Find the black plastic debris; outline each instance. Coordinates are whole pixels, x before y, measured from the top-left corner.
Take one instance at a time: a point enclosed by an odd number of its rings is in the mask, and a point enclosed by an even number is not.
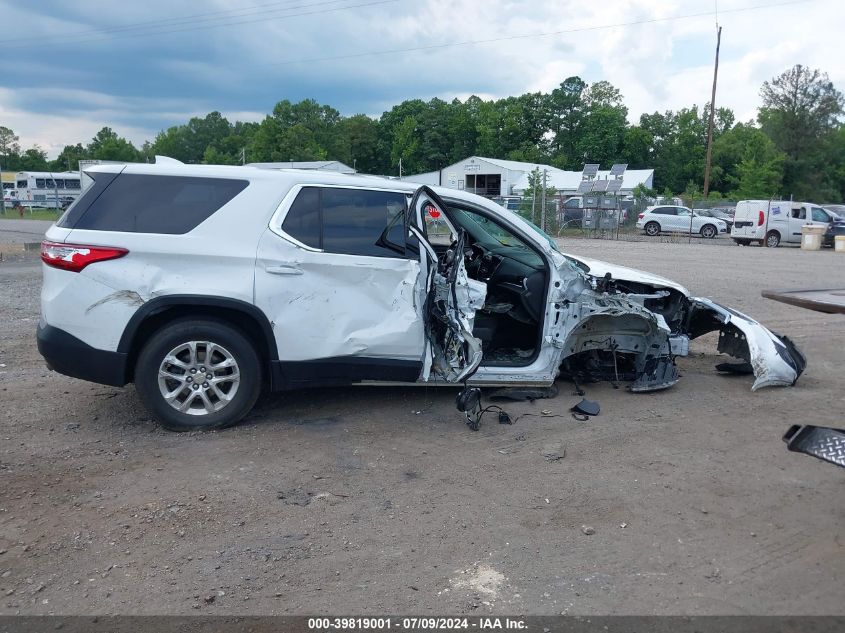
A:
[[[591,416],[597,416],[600,412],[600,405],[596,402],[588,400],[584,398],[570,409],[574,418],[580,421],[586,421]]]
[[[533,401],[539,399],[547,399],[554,398],[558,395],[559,391],[557,387],[553,385],[546,388],[506,388],[498,389],[489,396],[490,400],[529,401]]]
[[[479,407],[481,398],[481,390],[476,387],[465,387],[456,395],[456,408],[461,412],[471,412]]]
[[[845,468],[845,429],[807,425],[792,425],[783,436],[783,441],[787,443],[787,450],[795,452],[800,452]]]
[[[714,366],[717,372],[738,375],[748,375],[753,374],[753,368],[751,364],[746,362],[739,363],[721,363]]]

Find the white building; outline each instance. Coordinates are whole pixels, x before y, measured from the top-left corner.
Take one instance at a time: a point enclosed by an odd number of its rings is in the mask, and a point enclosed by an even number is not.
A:
[[[502,196],[521,195],[528,185],[528,176],[534,169],[547,170],[547,184],[563,195],[574,195],[582,178],[580,171],[565,171],[549,165],[475,156],[471,157],[437,171],[407,176],[403,176],[402,180],[431,185],[441,185],[448,188],[461,189],[489,197]],[[639,183],[651,188],[653,179],[654,169],[625,171],[621,195],[629,195]],[[599,172],[599,178],[607,178],[607,172]]]

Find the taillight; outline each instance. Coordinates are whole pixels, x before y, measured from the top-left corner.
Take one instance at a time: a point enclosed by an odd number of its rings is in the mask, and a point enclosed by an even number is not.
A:
[[[761,209],[759,212],[758,221],[758,226],[763,226],[765,222],[765,215],[764,213]]]
[[[638,215],[638,219],[642,220],[645,214],[643,213],[642,213]]]
[[[122,248],[58,243],[47,241],[43,241],[41,245],[41,260],[49,266],[73,272],[79,272],[90,264],[122,257],[127,254],[128,250]]]

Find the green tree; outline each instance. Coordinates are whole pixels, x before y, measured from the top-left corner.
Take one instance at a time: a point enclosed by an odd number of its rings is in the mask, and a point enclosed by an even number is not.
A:
[[[729,196],[735,199],[764,199],[777,195],[781,190],[786,157],[764,133],[759,130],[752,128],[748,133],[735,173],[728,176],[728,181],[733,187],[730,191]]]
[[[79,169],[79,161],[88,158],[88,153],[80,142],[75,145],[66,145],[56,159],[50,162],[50,168],[55,171],[75,171]]]
[[[19,137],[9,128],[4,126],[0,126],[0,158],[3,162],[2,167],[6,170],[8,159],[13,156],[17,156],[20,152]]]
[[[380,165],[380,158],[378,154],[378,122],[363,114],[358,114],[342,120],[339,130],[349,148],[352,164],[356,169],[365,173],[377,173]]]
[[[86,148],[86,153],[93,159],[116,161],[135,162],[141,160],[141,155],[131,142],[119,136],[109,127],[103,127],[95,136]]]
[[[37,146],[26,150],[17,157],[16,164],[13,171],[48,171],[50,166],[47,160],[47,154]]]
[[[829,147],[832,135],[837,131],[845,103],[842,93],[836,89],[826,73],[816,69],[810,69],[799,64],[763,84],[760,93],[763,103],[758,113],[758,120],[762,129],[786,156],[783,182],[784,194],[791,194],[798,198],[814,198],[823,189],[837,189],[831,183],[826,168],[825,150]]]
[[[574,76],[566,79],[556,88],[550,94],[547,100],[547,122],[551,138],[549,149],[550,157],[553,165],[565,169],[576,169],[581,167],[585,158],[579,154],[580,138],[580,129],[586,114],[585,110],[584,95],[587,85],[580,77]]]

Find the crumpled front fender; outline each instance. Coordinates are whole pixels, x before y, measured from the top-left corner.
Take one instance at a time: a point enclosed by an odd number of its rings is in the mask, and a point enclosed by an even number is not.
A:
[[[750,364],[756,379],[752,387],[752,392],[764,387],[794,385],[806,366],[806,359],[803,354],[788,337],[777,335],[750,317],[736,310],[723,306],[705,298],[690,297],[689,334],[691,339],[711,331],[720,330],[719,351],[744,360]]]

